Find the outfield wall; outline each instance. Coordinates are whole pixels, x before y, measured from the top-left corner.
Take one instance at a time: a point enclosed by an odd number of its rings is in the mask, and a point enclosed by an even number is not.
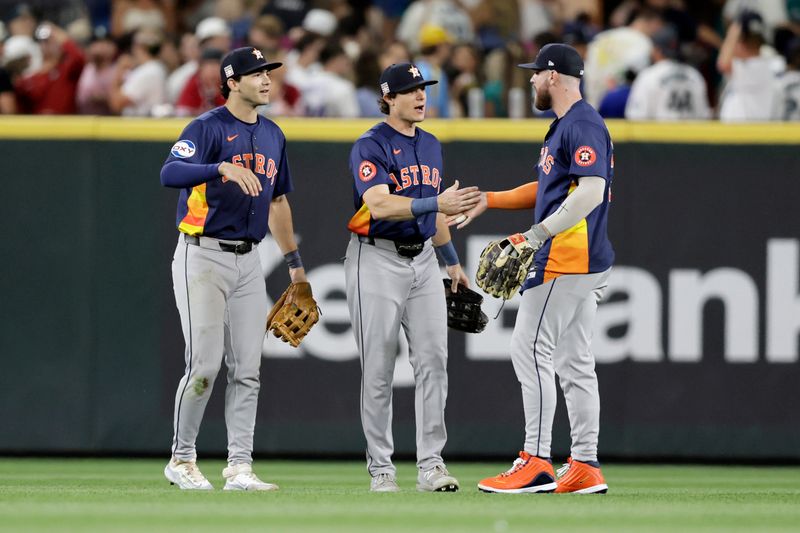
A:
[[[618,256],[606,301],[599,309],[594,345],[602,398],[601,454],[607,457],[800,460],[800,214],[800,125],[779,124],[736,126],[703,123],[675,126],[610,122],[617,163],[609,231]],[[158,169],[186,121],[21,117],[0,119],[5,230],[1,267],[3,318],[0,328],[0,452],[169,453],[174,390],[183,369],[183,342],[172,294],[170,264],[175,243],[174,214],[177,192],[160,187]],[[360,371],[346,310],[342,263],[353,205],[347,157],[351,143],[371,122],[280,120],[289,140],[288,151],[296,189],[290,196],[303,257],[324,315],[298,351],[269,339],[265,342],[260,402],[255,443],[259,454],[364,453],[358,410]],[[481,336],[450,334],[447,454],[485,456],[514,453],[523,441],[521,396],[507,353],[517,302],[513,299]],[[489,190],[511,188],[532,177],[547,121],[425,122],[445,144],[445,176]],[[473,274],[481,248],[488,240],[530,226],[530,212],[490,212],[453,237],[468,273]],[[398,452],[414,452],[413,391],[407,358],[401,349],[395,388],[395,438]],[[225,448],[222,375],[209,406],[198,446],[201,453],[223,453]],[[276,246],[269,240],[260,247],[270,301],[278,297],[289,280]],[[562,400],[556,416],[554,455],[562,457],[568,452],[569,430]],[[489,297],[484,309],[493,316],[500,304]]]

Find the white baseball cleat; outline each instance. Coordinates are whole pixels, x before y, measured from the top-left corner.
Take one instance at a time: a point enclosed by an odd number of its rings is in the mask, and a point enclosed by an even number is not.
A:
[[[164,470],[165,477],[169,480],[171,485],[176,485],[183,490],[213,490],[213,486],[205,477],[199,469],[194,461],[188,462],[183,462],[172,458],[166,466]]]
[[[396,482],[394,475],[389,473],[382,473],[372,477],[370,485],[370,492],[399,492],[400,489]]]
[[[224,469],[222,475],[227,480],[223,490],[254,491],[275,491],[280,488],[275,484],[265,482],[261,480],[253,473],[251,465],[242,463],[230,466]]]
[[[459,484],[456,478],[450,475],[446,468],[442,465],[437,465],[431,469],[419,472],[417,486],[417,490],[423,492],[455,492],[459,490]]]

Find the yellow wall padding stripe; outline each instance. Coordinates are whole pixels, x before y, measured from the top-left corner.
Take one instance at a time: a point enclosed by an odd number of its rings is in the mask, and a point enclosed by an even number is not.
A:
[[[79,116],[1,116],[0,121],[0,139],[40,140],[79,139],[119,141],[159,141],[170,142],[176,140],[189,119],[161,119]],[[671,123],[632,122],[620,120],[608,120],[608,126],[614,142],[627,142],[695,144],[800,144],[800,123],[777,123],[725,124],[714,121]],[[468,119],[444,120],[431,119],[422,124],[423,128],[438,136],[441,141],[523,142],[541,143],[551,121],[542,119],[513,120],[501,119],[472,120]],[[289,140],[352,142],[377,121],[369,119],[348,120],[326,119],[277,118],[276,122],[280,125]]]

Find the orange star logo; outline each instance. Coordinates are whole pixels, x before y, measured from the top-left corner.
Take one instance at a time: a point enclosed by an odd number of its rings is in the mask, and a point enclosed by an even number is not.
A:
[[[259,50],[254,48],[252,51],[252,54],[258,59],[264,60],[263,56],[262,52]]]
[[[417,67],[412,65],[408,72],[411,73],[413,78],[420,77],[421,77],[421,75]]]

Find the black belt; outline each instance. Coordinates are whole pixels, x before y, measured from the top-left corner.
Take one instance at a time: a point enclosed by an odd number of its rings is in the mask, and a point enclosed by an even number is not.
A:
[[[423,251],[425,242],[423,241],[413,241],[409,242],[395,241],[388,239],[382,239],[393,244],[398,254],[404,257],[411,258],[415,257]],[[375,246],[376,244],[375,238],[368,236],[358,235],[359,242]]]
[[[236,244],[223,242],[212,238],[207,238],[213,242],[214,242],[220,251],[232,253],[239,255],[245,254],[251,252],[253,248],[253,242],[244,242]],[[196,236],[185,234],[184,239],[186,243],[206,248],[215,249],[212,247],[203,245],[199,236]]]

